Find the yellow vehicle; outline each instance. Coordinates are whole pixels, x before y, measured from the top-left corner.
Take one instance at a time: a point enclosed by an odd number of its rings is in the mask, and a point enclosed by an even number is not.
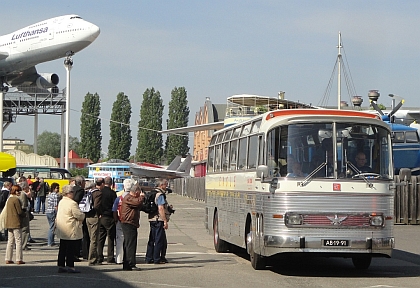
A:
[[[2,177],[8,177],[13,176],[16,172],[16,161],[15,157],[7,153],[0,152],[0,172],[2,172]]]
[[[30,174],[33,181],[35,181],[35,177],[39,177],[43,178],[45,182],[49,184],[50,188],[53,182],[60,184],[60,192],[64,185],[68,185],[70,180],[72,176],[70,172],[63,168],[52,167],[40,166],[20,166],[20,165],[16,167],[16,171],[15,178],[22,176],[28,177]]]

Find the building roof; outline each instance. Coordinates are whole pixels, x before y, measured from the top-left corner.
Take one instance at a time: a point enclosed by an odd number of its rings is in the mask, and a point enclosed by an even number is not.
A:
[[[80,158],[78,154],[73,150],[70,150],[69,153],[69,163],[80,164],[87,164],[89,165],[93,163],[93,161],[87,158]],[[60,164],[60,158],[55,158],[58,164]]]

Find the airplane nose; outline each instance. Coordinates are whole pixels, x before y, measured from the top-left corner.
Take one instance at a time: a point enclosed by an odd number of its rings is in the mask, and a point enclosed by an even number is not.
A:
[[[91,33],[93,40],[95,39],[99,36],[100,32],[100,28],[97,26],[93,24],[92,25],[90,28]]]

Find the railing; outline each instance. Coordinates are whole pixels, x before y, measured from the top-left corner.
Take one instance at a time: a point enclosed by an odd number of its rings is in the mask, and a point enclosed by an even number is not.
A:
[[[182,178],[174,179],[173,192],[174,193],[201,201],[205,201],[206,196],[205,189],[205,177],[199,177],[195,178]]]
[[[395,206],[394,211],[394,224],[407,224],[416,225],[420,224],[420,176],[412,176],[408,181],[407,185],[397,186],[395,193],[395,197],[394,202]],[[205,189],[205,177],[201,177],[197,178],[185,178],[175,179],[174,182],[173,192],[177,194],[195,199],[201,201],[205,201],[206,196]],[[399,176],[395,176],[395,183],[401,183]]]
[[[408,179],[408,185],[397,186],[395,193],[394,207],[394,223],[403,224],[420,224],[420,182],[420,176],[411,176],[411,179]],[[397,183],[401,183],[400,177],[396,176],[394,181]]]

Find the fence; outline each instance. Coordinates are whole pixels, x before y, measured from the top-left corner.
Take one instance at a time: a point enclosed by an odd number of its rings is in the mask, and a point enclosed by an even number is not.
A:
[[[420,189],[419,184],[420,176],[411,176],[411,179],[408,179],[408,185],[397,186],[395,193],[394,206],[395,204],[394,212],[395,218],[395,223],[406,224],[420,224]],[[395,180],[396,184],[401,183],[400,178],[396,175]]]
[[[397,186],[395,191],[394,206],[395,204],[394,213],[394,223],[403,224],[420,224],[420,176],[411,176],[408,182],[408,185]],[[197,178],[183,178],[174,180],[174,193],[175,193],[201,201],[205,201],[206,194],[205,193],[205,177],[201,177]],[[395,183],[401,183],[399,176],[395,176]]]
[[[195,178],[182,178],[174,179],[173,191],[174,193],[201,201],[205,201],[206,197],[205,188],[205,177],[199,177]]]

